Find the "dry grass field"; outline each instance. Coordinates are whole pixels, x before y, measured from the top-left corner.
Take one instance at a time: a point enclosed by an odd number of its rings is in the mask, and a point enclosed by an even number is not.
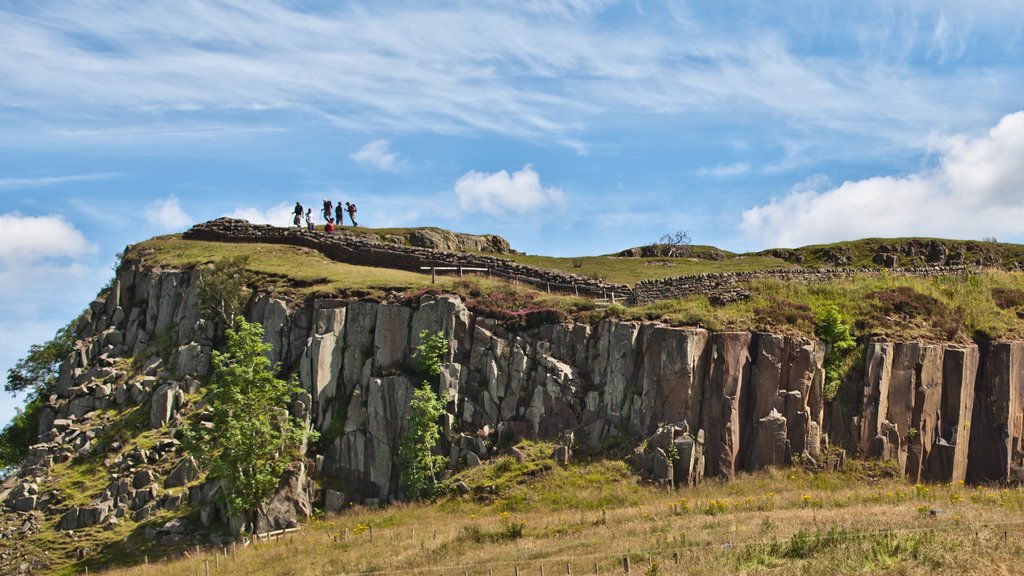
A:
[[[561,469],[548,458],[549,445],[529,444],[525,463],[503,457],[459,476],[473,489],[468,495],[450,496],[432,504],[398,504],[377,510],[355,506],[339,515],[318,519],[300,531],[254,545],[194,551],[175,559],[101,572],[109,576],[222,575],[227,576],[381,574],[493,575],[623,574],[626,557],[632,574],[934,574],[1019,574],[1024,556],[1024,492],[1017,488],[952,485],[913,485],[891,475],[887,467],[853,462],[839,473],[818,473],[797,469],[778,469],[678,490],[640,485],[619,460],[584,460]]]

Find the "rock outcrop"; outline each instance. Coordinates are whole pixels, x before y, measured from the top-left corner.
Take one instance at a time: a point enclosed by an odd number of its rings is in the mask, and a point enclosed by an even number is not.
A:
[[[828,438],[855,455],[892,460],[913,480],[937,482],[1011,480],[1024,464],[1024,342],[973,345],[870,342],[862,368],[847,385],[859,389],[856,406],[833,406],[826,421],[822,344],[810,339],[757,332],[718,332],[604,318],[592,325],[563,323],[512,333],[495,320],[472,314],[457,297],[428,295],[411,304],[325,299],[299,303],[260,293],[247,304],[245,316],[261,324],[282,377],[296,377],[302,388],[290,410],[322,433],[316,452],[290,470],[257,526],[268,529],[286,527],[307,518],[315,500],[336,509],[358,498],[387,500],[402,494],[397,457],[410,399],[423,380],[415,375],[412,358],[424,330],[441,333],[449,344],[436,391],[445,403],[441,451],[452,469],[484,461],[522,438],[554,441],[558,459],[568,463],[573,450],[623,438],[640,447],[627,460],[644,478],[676,487],[796,461],[814,463],[829,458]],[[221,521],[237,529],[242,521],[218,504],[224,487],[206,478],[174,438],[185,414],[196,409],[219,327],[199,313],[195,271],[149,269],[126,262],[113,283],[78,319],[76,348],[61,364],[56,390],[41,415],[39,441],[15,477],[0,491],[0,502],[20,514],[51,513],[64,530],[78,530],[128,517],[137,522],[190,501],[203,525]],[[66,506],[44,483],[54,464],[101,456],[112,481],[86,505]],[[159,439],[144,449],[111,441],[107,423],[96,411],[134,409]],[[175,525],[154,532],[153,538],[184,538]],[[311,479],[341,489],[323,494],[313,491]]]

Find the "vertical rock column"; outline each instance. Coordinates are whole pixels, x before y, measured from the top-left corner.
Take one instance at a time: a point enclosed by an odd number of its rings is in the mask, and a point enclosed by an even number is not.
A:
[[[698,427],[703,384],[707,369],[705,351],[708,338],[707,332],[701,329],[684,329],[644,323],[640,331],[640,340],[642,352],[639,386],[642,392],[637,411],[638,416],[631,420],[632,433],[645,436],[651,435],[663,424],[684,425],[685,430],[695,432]]]
[[[926,478],[931,481],[940,482],[958,482],[966,479],[971,431],[970,423],[974,403],[975,385],[979,363],[979,352],[977,346],[971,345],[966,347],[954,346],[947,346],[944,352],[941,409],[937,429],[937,437],[926,461]]]
[[[1011,467],[1020,464],[1021,454],[1021,422],[1024,387],[1024,343],[1020,342],[991,343],[984,357],[981,371],[975,387],[973,414],[970,424],[970,432],[967,479],[973,482],[1008,480]]]
[[[872,342],[867,344],[863,410],[862,409],[860,439],[858,447],[861,454],[868,457],[877,457],[881,455],[875,451],[875,441],[882,429],[882,424],[887,414],[889,393],[890,375],[892,366],[893,344],[883,342]]]
[[[704,395],[702,426],[706,436],[706,474],[710,476],[718,475],[731,479],[735,475],[740,454],[741,424],[743,420],[743,408],[750,376],[750,349],[752,334],[748,332],[714,334],[711,338],[710,372]]]
[[[944,348],[937,345],[922,346],[917,367],[917,383],[907,437],[906,473],[912,482],[919,482],[927,478],[926,463],[933,459],[932,453],[938,437],[938,431],[941,420],[941,409],[943,390],[943,362]]]

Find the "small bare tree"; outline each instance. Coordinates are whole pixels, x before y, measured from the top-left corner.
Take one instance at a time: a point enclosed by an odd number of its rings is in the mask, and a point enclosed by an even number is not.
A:
[[[660,244],[674,246],[685,246],[690,245],[692,241],[689,234],[688,230],[678,230],[673,233],[663,235],[657,243]]]

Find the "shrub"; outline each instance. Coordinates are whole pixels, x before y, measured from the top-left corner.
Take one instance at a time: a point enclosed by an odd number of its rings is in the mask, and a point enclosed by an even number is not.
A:
[[[841,367],[848,352],[857,345],[851,336],[849,328],[835,304],[827,304],[816,314],[815,334],[826,346],[825,365],[826,379],[824,389],[826,399],[832,399],[838,390],[842,380]]]
[[[401,471],[401,486],[406,499],[419,499],[433,496],[437,486],[437,473],[442,470],[446,460],[444,456],[432,453],[440,437],[439,419],[444,415],[444,403],[433,390],[429,381],[424,381],[421,387],[414,391],[407,414],[408,428],[400,438],[398,459]],[[434,333],[424,330],[420,335],[420,342],[414,355],[417,367],[421,374],[435,380],[440,373],[443,357],[448,353],[448,341],[441,332]]]
[[[301,424],[289,415],[286,408],[293,394],[299,391],[297,387],[275,377],[266,353],[271,347],[262,341],[263,327],[237,317],[236,328],[227,330],[227,344],[225,353],[213,352],[212,359],[214,370],[206,397],[209,425],[197,417],[185,431],[184,445],[210,473],[211,477],[223,479],[226,485],[225,501],[232,511],[252,514],[274,490],[287,466],[293,460],[306,432]],[[309,433],[310,440],[315,442],[317,434]]]

